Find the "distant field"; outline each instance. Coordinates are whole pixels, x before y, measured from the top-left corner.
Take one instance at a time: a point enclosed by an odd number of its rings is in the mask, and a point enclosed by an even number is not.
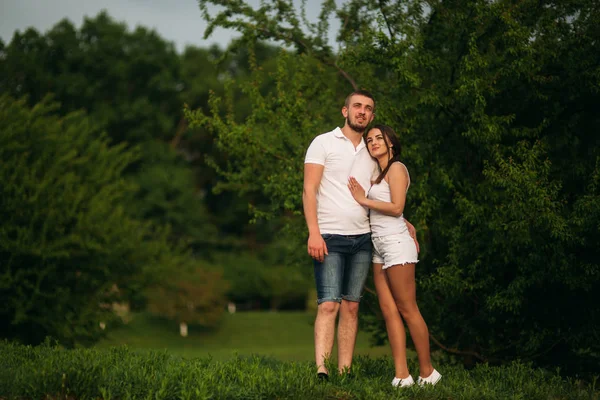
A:
[[[131,323],[108,332],[108,338],[100,342],[96,347],[101,348],[124,345],[137,350],[164,349],[171,354],[178,355],[188,358],[212,356],[216,360],[227,360],[239,355],[256,355],[270,356],[283,361],[308,361],[314,359],[313,346],[313,330],[314,314],[303,312],[240,312],[233,314],[226,314],[218,329],[211,331],[204,331],[191,325],[188,337],[184,338],[180,336],[177,324],[143,314],[134,314]],[[359,332],[356,348],[356,355],[368,355],[375,357],[391,354],[388,346],[370,347],[367,333]]]

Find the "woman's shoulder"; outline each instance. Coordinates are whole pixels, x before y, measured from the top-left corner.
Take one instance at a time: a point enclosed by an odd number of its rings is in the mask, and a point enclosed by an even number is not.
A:
[[[408,175],[408,170],[406,166],[400,161],[394,161],[388,170],[394,174],[404,174]]]
[[[386,182],[389,186],[390,181],[394,182],[398,182],[404,180],[410,181],[410,176],[406,167],[402,162],[398,161],[394,161],[390,166],[385,178]]]

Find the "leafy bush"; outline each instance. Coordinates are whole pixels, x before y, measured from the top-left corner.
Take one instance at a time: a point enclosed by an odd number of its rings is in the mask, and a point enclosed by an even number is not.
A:
[[[287,309],[304,309],[309,289],[313,287],[311,277],[311,269],[303,265],[299,267],[293,261],[292,255],[298,251],[293,242],[287,242],[277,237],[273,242],[254,252],[241,250],[235,253],[225,253],[217,254],[214,258],[214,262],[223,268],[223,277],[231,284],[227,294],[230,300],[242,305],[250,305],[254,308],[267,308],[272,310]]]
[[[225,299],[224,295],[227,285],[223,280],[221,272],[213,269],[196,267],[196,269],[180,271],[176,276],[171,276],[159,283],[154,284],[147,290],[148,310],[155,315],[160,316],[179,323],[198,324],[207,327],[214,327],[219,321],[224,309]]]

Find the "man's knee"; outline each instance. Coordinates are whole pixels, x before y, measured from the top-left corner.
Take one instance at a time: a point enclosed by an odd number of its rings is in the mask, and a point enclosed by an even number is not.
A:
[[[359,303],[358,302],[350,301],[343,300],[341,306],[341,312],[345,313],[345,314],[353,317],[357,317],[358,315],[359,307]]]
[[[319,315],[326,316],[336,316],[340,308],[340,304],[336,302],[331,301],[327,301],[322,303],[318,305],[317,311]]]

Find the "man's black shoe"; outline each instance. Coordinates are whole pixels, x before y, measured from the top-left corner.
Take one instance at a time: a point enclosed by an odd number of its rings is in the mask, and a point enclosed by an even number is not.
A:
[[[319,380],[324,381],[328,381],[328,374],[323,372],[319,372],[317,375]]]

